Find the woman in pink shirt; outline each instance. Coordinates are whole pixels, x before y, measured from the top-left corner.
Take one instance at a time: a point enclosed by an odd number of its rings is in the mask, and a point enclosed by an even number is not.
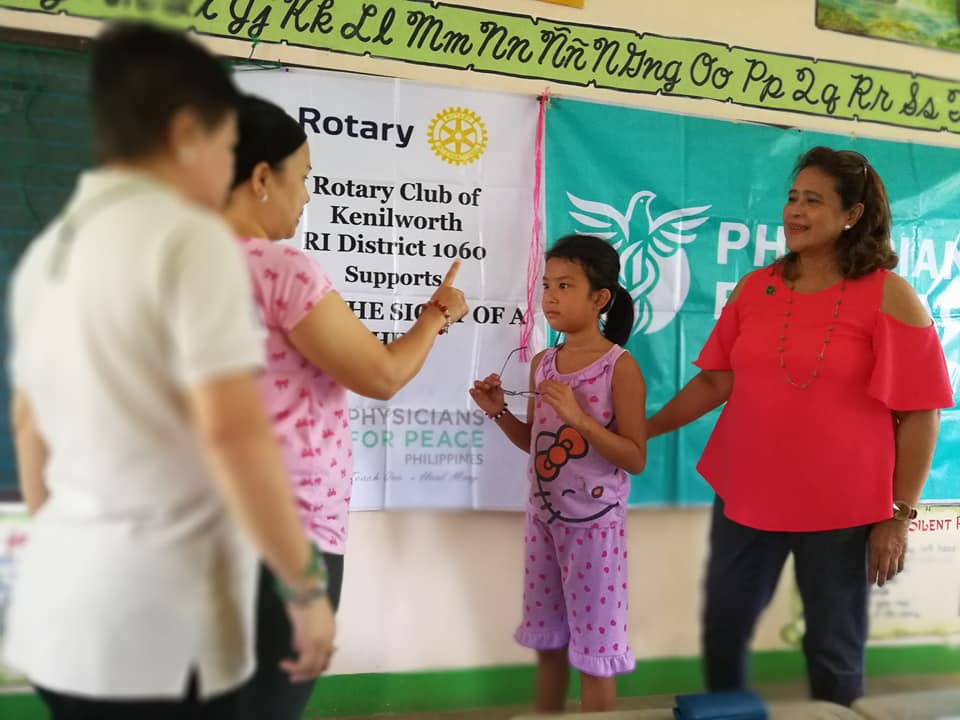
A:
[[[324,272],[301,251],[273,242],[293,236],[309,196],[305,184],[310,171],[309,149],[304,131],[282,108],[250,95],[242,100],[238,113],[239,135],[234,182],[225,214],[245,253],[253,282],[257,309],[267,332],[267,369],[260,381],[278,441],[282,448],[305,529],[324,555],[329,573],[329,596],[335,610],[339,602],[352,479],[352,446],[348,415],[347,391],[378,399],[389,399],[418,373],[437,337],[468,312],[463,295],[453,284],[457,262],[425,306],[419,318],[403,336],[385,347],[354,315]],[[293,683],[279,670],[279,663],[292,653],[284,608],[274,591],[271,573],[263,566],[258,605],[257,672],[247,691],[253,718],[300,719],[312,689],[312,682]]]
[[[648,422],[650,437],[672,431],[726,403],[697,468],[717,493],[712,519],[702,642],[709,690],[741,689],[746,685],[748,647],[758,617],[770,600],[788,553],[793,553],[806,628],[803,644],[812,698],[849,705],[862,694],[869,585],[882,585],[903,569],[908,528],[930,467],[939,426],[939,409],[953,406],[953,395],[938,335],[925,308],[907,282],[891,271],[899,262],[890,242],[890,211],[884,186],[874,167],[859,153],[815,147],[800,158],[782,215],[789,253],[771,266],[750,273],[739,282],[695,364],[702,370]]]

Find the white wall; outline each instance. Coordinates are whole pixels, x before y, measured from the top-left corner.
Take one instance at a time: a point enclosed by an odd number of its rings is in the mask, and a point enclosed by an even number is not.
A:
[[[511,641],[521,599],[522,517],[516,513],[369,512],[352,515],[335,673],[381,672],[479,666],[530,661],[531,655]],[[474,5],[577,22],[632,28],[646,32],[711,40],[768,50],[960,78],[960,55],[816,30],[814,0],[756,0],[645,2],[638,0],[586,0],[587,9],[579,10],[528,0],[477,0]],[[631,511],[629,518],[631,597],[631,642],[638,658],[697,654],[699,595],[708,518],[706,509]],[[646,96],[552,85],[552,93],[718,118],[792,124],[798,127],[960,147],[960,137],[875,125],[856,126],[848,122],[679,98]],[[257,59],[407,78],[443,84],[536,94],[546,83],[263,44],[254,49]],[[0,25],[80,35],[96,33],[97,22],[0,10]],[[777,634],[788,618],[786,594],[782,585],[759,629],[755,646],[767,649],[782,647]],[[250,45],[236,40],[210,39],[208,44],[221,54],[249,57]]]
[[[532,654],[512,642],[511,635],[518,619],[522,592],[522,516],[517,513],[458,513],[393,512],[354,514],[341,616],[336,672],[375,672],[529,662]],[[637,657],[697,654],[699,583],[707,529],[707,512],[700,510],[631,512],[628,531],[631,592],[630,627],[631,644]],[[760,631],[759,642],[762,647],[777,647],[776,635],[786,618],[786,604],[778,601]]]

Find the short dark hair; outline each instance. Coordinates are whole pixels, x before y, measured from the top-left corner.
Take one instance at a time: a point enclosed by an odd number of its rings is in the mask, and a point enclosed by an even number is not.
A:
[[[604,337],[618,345],[624,345],[631,335],[635,316],[633,300],[628,291],[619,284],[620,256],[612,246],[600,237],[582,234],[571,234],[559,238],[551,249],[546,252],[545,260],[556,259],[564,259],[579,264],[587,277],[591,291],[610,290],[611,296],[606,306],[601,309],[601,314],[607,314],[602,329]]]
[[[836,251],[837,266],[844,278],[851,279],[862,277],[878,269],[895,269],[899,259],[891,243],[891,214],[886,189],[877,171],[863,155],[854,151],[834,149],[818,145],[799,157],[793,173],[794,177],[806,168],[817,168],[833,178],[835,190],[840,197],[843,209],[847,210],[861,202],[864,207],[862,216],[853,226],[842,232],[837,242]],[[782,259],[785,276],[789,278],[796,273],[795,256],[791,253]]]
[[[139,159],[162,147],[171,118],[184,107],[195,111],[206,127],[212,130],[236,107],[239,95],[226,68],[211,54],[181,33],[161,29],[145,23],[117,23],[110,26],[94,40],[91,67],[90,104],[97,154],[101,162]]]
[[[273,170],[279,170],[284,160],[300,148],[307,140],[306,134],[298,122],[277,105],[255,95],[247,95],[241,99],[238,109],[238,141],[235,151],[235,169],[233,187],[237,187],[248,180],[259,163],[266,162]]]

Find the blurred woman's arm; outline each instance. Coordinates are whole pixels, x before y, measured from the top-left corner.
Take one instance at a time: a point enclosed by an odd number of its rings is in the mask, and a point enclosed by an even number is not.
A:
[[[15,391],[11,407],[11,422],[13,430],[20,492],[29,514],[34,515],[46,501],[48,496],[48,490],[46,486],[44,472],[48,457],[48,448],[37,428],[33,411],[25,394],[20,391]]]

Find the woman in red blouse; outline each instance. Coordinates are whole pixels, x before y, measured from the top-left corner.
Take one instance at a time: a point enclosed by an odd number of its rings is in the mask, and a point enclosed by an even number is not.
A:
[[[695,364],[701,371],[648,422],[650,437],[675,430],[726,402],[697,468],[716,492],[711,528],[702,642],[709,690],[741,689],[746,686],[748,646],[758,617],[769,602],[788,554],[793,553],[806,628],[803,644],[812,697],[848,705],[862,695],[869,585],[882,585],[903,569],[908,528],[930,467],[939,425],[939,408],[953,406],[953,395],[937,333],[927,312],[909,284],[891,271],[899,261],[890,243],[890,209],[883,183],[869,162],[857,153],[816,147],[800,158],[782,215],[789,253],[771,266],[750,273],[740,280]]]

